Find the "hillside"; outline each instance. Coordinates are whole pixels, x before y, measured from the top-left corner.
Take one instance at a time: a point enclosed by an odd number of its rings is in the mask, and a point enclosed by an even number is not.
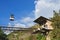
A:
[[[32,34],[33,29],[32,31],[15,31],[9,34],[8,37],[9,40],[39,40],[36,38],[40,36],[37,36],[40,34]],[[37,24],[31,27],[32,28],[36,28],[41,27]]]

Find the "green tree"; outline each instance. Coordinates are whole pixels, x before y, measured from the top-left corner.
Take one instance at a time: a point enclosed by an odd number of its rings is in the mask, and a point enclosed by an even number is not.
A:
[[[52,33],[51,37],[52,35],[52,40],[60,40],[60,12],[53,11],[54,13],[53,17],[51,18],[52,22],[52,26],[54,27],[54,31],[53,29]]]
[[[40,32],[37,36],[37,40],[46,40],[45,36],[40,34]]]
[[[4,33],[1,29],[0,27],[0,40],[8,40],[7,37],[6,33],[5,35]]]
[[[37,35],[37,40],[41,40],[42,39],[42,35],[40,34]]]

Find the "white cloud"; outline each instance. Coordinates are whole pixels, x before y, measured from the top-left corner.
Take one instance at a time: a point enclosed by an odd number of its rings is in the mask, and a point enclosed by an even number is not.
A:
[[[35,18],[40,17],[38,16],[43,16],[48,18],[52,16],[53,14],[53,10],[59,10],[60,8],[60,0],[36,0],[35,3]]]
[[[20,27],[22,28],[27,27],[23,24],[19,23],[15,23],[14,27]]]
[[[24,17],[26,18],[21,18],[23,19],[20,21],[25,23],[33,21],[34,19],[30,17]]]
[[[30,22],[32,19],[29,17],[25,17],[27,18],[23,18],[21,21],[25,23],[28,22]]]
[[[34,25],[34,21],[33,23],[34,18],[30,17],[24,17],[26,18],[22,18],[20,21],[24,24],[25,24],[26,27],[29,27]]]

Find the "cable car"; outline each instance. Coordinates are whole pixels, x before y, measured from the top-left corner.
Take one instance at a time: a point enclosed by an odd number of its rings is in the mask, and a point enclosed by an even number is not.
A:
[[[11,14],[10,19],[10,21],[14,21],[14,16],[15,15]]]

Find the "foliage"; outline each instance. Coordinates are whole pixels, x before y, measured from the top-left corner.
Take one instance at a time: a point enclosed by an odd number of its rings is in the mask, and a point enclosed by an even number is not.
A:
[[[33,40],[33,36],[32,34],[29,38],[29,40]]]
[[[38,24],[35,24],[35,25],[30,28],[38,28],[42,27]]]
[[[6,33],[5,35],[4,33],[1,29],[0,27],[0,40],[8,40],[7,37]]]
[[[41,40],[42,39],[42,35],[40,34],[37,35],[37,40]]]
[[[33,34],[29,36],[29,33],[28,33],[29,31],[17,31],[17,32],[13,32],[9,34],[8,37],[9,40],[15,40],[13,39],[14,38],[13,36],[14,36],[15,33],[17,33],[18,35],[16,35],[16,38],[18,38],[16,40],[19,40],[19,37],[21,38],[21,36],[25,35],[25,34],[28,34],[28,35],[25,36],[25,38],[23,38],[24,40],[39,40],[40,39],[41,40],[41,38],[40,38],[42,35],[39,34]],[[36,24],[30,28],[40,28],[41,26],[39,24]],[[28,36],[28,37],[27,36]],[[42,40],[43,40],[43,39]]]
[[[37,36],[37,40],[46,40],[44,35],[41,35],[40,32]]]
[[[54,10],[54,14],[52,18],[51,17],[52,23],[52,27],[53,25],[54,29],[52,33],[52,40],[60,40],[60,11],[59,13],[55,11]]]
[[[41,40],[46,40],[45,36],[43,36]]]

